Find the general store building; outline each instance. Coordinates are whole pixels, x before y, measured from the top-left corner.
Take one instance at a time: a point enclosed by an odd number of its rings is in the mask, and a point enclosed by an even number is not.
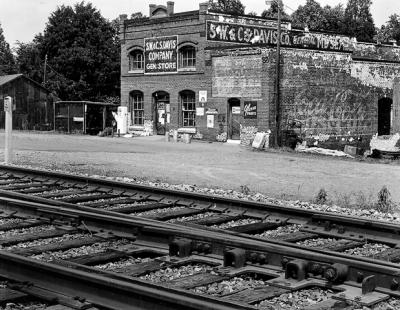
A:
[[[148,18],[128,19],[126,15],[121,15],[121,104],[128,107],[130,132],[146,134],[164,134],[166,130],[176,129],[182,132],[191,132],[198,138],[214,141],[219,140],[236,139],[247,145],[254,137],[257,131],[270,132],[285,143],[294,135],[308,141],[314,140],[339,148],[344,144],[367,143],[373,134],[387,135],[400,130],[399,96],[400,50],[397,46],[357,42],[346,36],[308,31],[303,29],[292,29],[287,21],[282,22],[281,50],[279,78],[277,74],[277,21],[249,16],[233,16],[209,11],[207,3],[199,4],[199,10],[175,14],[173,1],[164,6],[150,5]],[[279,89],[279,105],[277,105],[277,89]]]

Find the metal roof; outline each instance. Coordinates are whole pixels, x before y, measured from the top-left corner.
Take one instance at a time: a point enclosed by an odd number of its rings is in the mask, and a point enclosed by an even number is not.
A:
[[[120,105],[116,104],[104,102],[100,102],[84,101],[83,101],[56,101],[55,104],[85,104],[90,105],[107,106],[114,106],[116,107]]]
[[[0,76],[0,86],[2,86],[12,81],[21,77],[30,82],[43,89],[47,92],[50,93],[50,91],[45,87],[39,83],[26,76],[23,74],[15,74],[11,75],[6,75]]]
[[[8,83],[9,82],[13,80],[22,76],[24,75],[22,74],[14,74],[12,75],[6,75],[0,76],[0,86],[1,86]]]

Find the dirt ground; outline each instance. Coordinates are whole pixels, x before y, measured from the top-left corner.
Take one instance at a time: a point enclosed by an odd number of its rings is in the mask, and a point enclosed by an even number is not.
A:
[[[286,152],[266,152],[254,151],[237,145],[218,143],[194,142],[190,144],[166,142],[164,136],[119,138],[41,133],[13,132],[14,156],[13,163],[76,172],[112,176],[127,176],[152,181],[161,181],[173,184],[194,184],[201,187],[231,189],[240,191],[247,187],[251,192],[259,192],[275,198],[286,199],[312,200],[321,188],[325,189],[332,200],[345,199],[355,193],[364,197],[374,197],[385,184],[391,193],[393,201],[400,202],[400,166],[398,161],[364,161]],[[4,159],[4,132],[0,132],[0,160]]]

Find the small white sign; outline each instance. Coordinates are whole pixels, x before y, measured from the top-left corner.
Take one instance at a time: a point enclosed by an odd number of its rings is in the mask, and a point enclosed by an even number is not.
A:
[[[240,106],[236,107],[234,107],[236,106],[232,107],[232,114],[240,114],[241,113],[241,109]]]
[[[11,112],[12,110],[12,97],[8,96],[4,98],[4,111],[7,112]]]
[[[207,128],[214,128],[214,115],[207,115]]]
[[[83,122],[84,121],[84,117],[73,117],[73,121],[76,122]]]
[[[207,91],[199,91],[199,102],[206,103],[207,101]]]
[[[196,110],[196,116],[204,116],[204,110],[206,110],[202,107],[197,107]]]

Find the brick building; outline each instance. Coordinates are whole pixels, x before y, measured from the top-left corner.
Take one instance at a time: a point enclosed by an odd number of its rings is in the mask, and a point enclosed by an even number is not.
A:
[[[288,22],[282,22],[280,74],[277,78],[277,21],[249,16],[233,16],[208,11],[207,3],[199,5],[199,10],[174,14],[174,2],[168,2],[166,6],[150,5],[149,18],[127,19],[127,15],[121,15],[121,104],[128,107],[130,115],[130,131],[152,134],[164,134],[165,130],[178,129],[183,132],[194,132],[197,137],[209,140],[240,139],[243,144],[249,143],[257,132],[270,130],[273,136],[277,134],[284,143],[295,137],[336,147],[346,144],[367,143],[373,134],[386,135],[400,130],[400,88],[398,78],[400,74],[400,50],[397,46],[360,43],[351,38],[339,35],[314,32],[291,28]],[[277,83],[279,83],[279,106],[276,97]]]

